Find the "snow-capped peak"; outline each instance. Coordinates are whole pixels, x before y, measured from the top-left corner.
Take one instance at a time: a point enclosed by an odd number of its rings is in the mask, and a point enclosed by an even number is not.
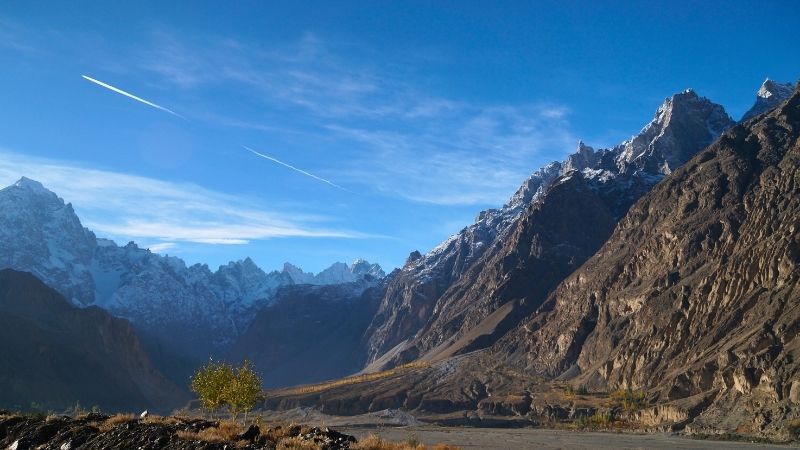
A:
[[[792,95],[794,88],[791,83],[780,83],[767,78],[761,86],[756,95],[761,98],[768,99],[775,96],[785,99]]]
[[[776,107],[781,103],[788,99],[792,94],[794,90],[792,83],[780,83],[767,78],[762,84],[756,94],[756,100],[752,107],[742,116],[741,122],[745,121],[769,111]]]
[[[356,258],[351,265],[341,262],[337,262],[317,274],[310,272],[306,272],[294,265],[288,262],[284,263],[283,273],[288,274],[295,284],[303,284],[326,285],[352,282],[367,278],[378,279],[384,278],[385,274],[381,267],[377,264],[373,264],[362,258]]]

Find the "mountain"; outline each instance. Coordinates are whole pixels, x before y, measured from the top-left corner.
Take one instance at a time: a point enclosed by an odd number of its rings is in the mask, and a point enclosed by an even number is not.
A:
[[[336,262],[316,275],[312,273],[304,271],[288,262],[284,264],[283,272],[289,275],[295,284],[301,284],[324,285],[356,282],[366,277],[371,277],[375,279],[380,279],[385,277],[385,273],[378,264],[372,264],[365,260],[359,258],[349,265],[341,262]]]
[[[96,404],[105,410],[148,409],[167,412],[189,399],[184,391],[167,381],[152,364],[130,323],[122,319],[114,318],[98,307],[78,308],[31,274],[5,269],[0,271],[0,339],[3,343],[0,351],[0,406],[11,408],[28,408],[33,402],[46,409],[61,409],[73,406],[78,402],[86,408]]]
[[[800,226],[800,85],[791,98],[772,111],[736,125],[680,167],[675,167],[626,211],[599,248],[589,259],[540,298],[539,278],[520,277],[508,301],[473,328],[473,342],[481,335],[493,337],[479,346],[460,346],[461,352],[427,351],[412,365],[374,374],[371,380],[352,385],[342,383],[301,390],[277,390],[267,393],[266,408],[288,408],[313,405],[330,414],[356,414],[388,408],[405,408],[419,418],[446,424],[531,424],[590,420],[599,412],[630,427],[677,430],[701,434],[744,434],[783,440],[796,438],[791,426],[800,414]],[[546,228],[557,208],[545,215],[548,195],[576,195],[593,186],[593,179],[572,173],[559,177],[528,211],[502,246],[512,269],[527,258],[527,267],[533,267],[549,236],[535,222]],[[503,286],[519,271],[510,270],[485,292],[489,297],[509,290]],[[613,211],[597,192],[592,215],[605,208],[613,219]],[[514,313],[515,321],[493,334]],[[444,348],[465,342],[463,335]],[[481,278],[468,289],[480,289]],[[570,203],[553,201],[567,210]]]
[[[627,214],[600,251],[558,287],[536,314],[500,342],[495,350],[523,363],[527,369],[552,377],[569,370],[575,379],[598,389],[643,388],[653,391],[653,401],[671,405],[689,417],[697,431],[709,426],[735,430],[741,426],[754,433],[778,432],[785,421],[800,412],[800,359],[800,183],[800,89],[785,103],[756,121],[738,125],[655,188]],[[702,412],[691,416],[687,402]],[[669,422],[674,416],[664,416],[659,421]]]
[[[83,227],[72,206],[34,180],[23,177],[16,183],[0,191],[0,267],[30,272],[67,297],[75,306],[99,306],[115,316],[127,319],[134,324],[149,354],[161,370],[172,379],[182,383],[198,365],[212,354],[223,355],[249,327],[259,310],[273,303],[280,288],[295,283],[293,276],[310,276],[288,263],[283,272],[265,272],[249,258],[224,265],[212,272],[207,265],[196,264],[188,266],[179,258],[155,254],[131,242],[121,247],[110,240],[96,237],[94,233]],[[370,280],[374,282],[385,275],[379,266],[359,259],[349,266],[339,263],[313,277],[313,284],[326,284]]]
[[[377,317],[370,329],[370,350],[374,369],[404,363],[421,357],[439,359],[490,345],[540,304],[552,288],[594,254],[611,233],[616,223],[633,203],[662,179],[734,124],[722,107],[698,95],[691,89],[666,98],[650,122],[637,135],[613,148],[596,150],[582,143],[565,161],[551,163],[534,173],[502,209],[481,212],[476,222],[426,255],[409,261],[389,285]]]
[[[770,111],[791,97],[795,87],[790,83],[779,83],[767,78],[758,91],[756,96],[756,100],[753,106],[743,116],[741,120],[743,122]]]
[[[76,305],[95,305],[132,322],[147,335],[167,332],[202,352],[234,341],[248,326],[258,310],[272,302],[279,287],[295,283],[294,278],[310,275],[287,263],[283,272],[264,272],[249,258],[224,265],[212,272],[205,264],[188,266],[179,258],[154,254],[132,242],[120,247],[112,241],[98,238],[82,225],[71,204],[66,203],[38,182],[24,177],[0,192],[0,266],[31,272],[64,295]],[[364,277],[382,278],[384,274],[379,266],[357,259],[351,266],[339,262],[312,278],[315,285],[357,281]]]
[[[378,281],[363,278],[355,282],[323,285],[289,285],[280,289],[276,295],[274,303],[258,312],[248,330],[239,337],[229,353],[230,359],[237,360],[249,358],[264,377],[265,387],[286,386],[338,378],[357,372],[365,365],[367,356],[362,337],[374,314],[384,290]]]

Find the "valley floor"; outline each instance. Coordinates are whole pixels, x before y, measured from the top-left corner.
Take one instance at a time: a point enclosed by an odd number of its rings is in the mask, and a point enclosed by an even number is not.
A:
[[[471,449],[494,450],[547,449],[718,449],[786,449],[792,446],[693,439],[677,435],[667,434],[638,434],[572,431],[535,428],[511,429],[420,426],[371,428],[363,427],[339,428],[342,432],[355,436],[360,439],[370,434],[375,434],[384,439],[395,441],[406,441],[412,438],[426,445],[430,445],[438,443],[456,445],[465,450]]]

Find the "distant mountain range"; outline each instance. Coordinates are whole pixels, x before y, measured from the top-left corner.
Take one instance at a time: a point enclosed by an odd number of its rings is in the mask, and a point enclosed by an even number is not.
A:
[[[131,242],[121,247],[107,239],[96,238],[94,233],[83,227],[72,206],[38,182],[24,177],[13,185],[0,191],[0,266],[32,273],[60,292],[77,305],[97,305],[119,317],[124,317],[143,330],[155,332],[166,329],[173,335],[178,331],[192,341],[203,343],[204,350],[233,342],[247,327],[259,309],[272,303],[278,288],[292,284],[331,284],[357,281],[366,277],[376,281],[385,275],[380,267],[359,259],[349,266],[338,262],[315,276],[287,263],[282,271],[264,272],[249,258],[224,265],[213,272],[206,265],[196,264],[188,267],[180,258],[155,254]]]
[[[474,222],[426,254],[411,252],[404,266],[386,275],[380,267],[359,259],[350,265],[338,263],[315,275],[287,263],[281,271],[266,273],[247,258],[212,271],[202,265],[187,266],[180,259],[153,254],[130,243],[123,248],[84,229],[70,206],[40,184],[25,178],[0,192],[0,266],[30,272],[80,306],[96,305],[133,323],[155,365],[173,380],[185,379],[188,369],[211,353],[234,359],[251,357],[273,386],[318,381],[360,371],[380,371],[416,361],[418,367],[395,378],[300,395],[278,393],[267,401],[268,407],[317,406],[329,412],[350,414],[400,407],[437,420],[470,422],[559,420],[578,417],[575,404],[559,404],[553,382],[578,386],[597,392],[619,389],[643,390],[652,406],[626,418],[646,425],[716,430],[746,429],[749,434],[775,435],[787,419],[800,416],[800,385],[797,380],[800,259],[798,161],[800,122],[800,96],[791,85],[768,80],[759,88],[754,106],[736,123],[721,107],[690,89],[668,97],[638,134],[614,147],[599,150],[582,143],[563,161],[550,163],[533,173],[504,206],[479,213]]]

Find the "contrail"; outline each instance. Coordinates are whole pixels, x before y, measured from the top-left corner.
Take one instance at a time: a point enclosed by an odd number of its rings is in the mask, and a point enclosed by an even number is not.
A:
[[[290,169],[310,177],[328,184],[334,187],[347,191],[348,190],[330,181],[317,176],[298,168],[283,162],[279,160],[264,154],[258,152],[246,146],[241,146],[245,149],[256,155],[261,157],[272,161]]]
[[[183,116],[171,110],[136,96],[132,94],[110,85],[85,75],[82,75],[83,78],[89,81],[99,85],[103,87],[138,101],[155,108],[166,112],[186,120]]]

